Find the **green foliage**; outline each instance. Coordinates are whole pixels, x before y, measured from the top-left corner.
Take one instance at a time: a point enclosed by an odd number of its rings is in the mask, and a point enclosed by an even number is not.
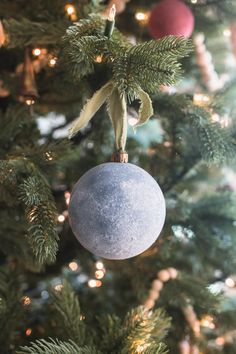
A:
[[[29,225],[28,230],[29,240],[37,260],[41,264],[46,262],[52,263],[55,259],[58,246],[57,244],[58,238],[56,227],[56,207],[52,197],[49,185],[41,175],[36,173],[35,175],[27,178],[20,186],[20,198],[24,203],[26,207],[26,217]]]
[[[54,340],[49,338],[49,340],[43,340],[45,339],[38,340],[34,343],[32,343],[31,347],[22,347],[18,352],[17,350],[17,354],[98,354],[98,353],[95,349],[91,347],[87,347],[81,348],[76,345],[73,341],[65,342],[63,342],[59,340]]]
[[[13,265],[12,269],[8,266],[1,266],[0,269],[0,342],[2,348],[9,348],[10,344],[12,343],[13,339],[16,334],[18,329],[22,324],[23,320],[23,316],[22,305],[20,301],[22,294],[20,289],[20,285],[17,273]]]
[[[25,47],[25,46],[34,45],[44,46],[53,43],[59,43],[65,31],[67,23],[59,22],[50,23],[46,22],[38,22],[32,21],[26,18],[18,20],[12,18],[3,21],[4,27],[8,36],[8,40],[7,44],[8,48]]]
[[[101,330],[101,335],[98,340],[102,337],[101,346],[102,351],[110,354],[120,353],[124,354],[135,353],[139,353],[141,349],[145,353],[153,353],[162,354],[167,353],[166,347],[162,341],[166,335],[170,326],[170,319],[166,317],[163,311],[159,309],[152,312],[149,312],[142,307],[137,307],[129,312],[126,316],[123,322],[115,315],[106,315],[99,318],[99,323]]]
[[[209,163],[220,164],[229,161],[233,157],[235,149],[233,142],[233,138],[230,131],[226,128],[222,128],[220,124],[217,122],[212,121],[211,116],[210,107],[206,107],[204,108],[194,104],[190,98],[184,95],[177,95],[179,94],[165,97],[162,96],[160,100],[155,99],[154,104],[154,108],[157,108],[159,116],[167,117],[171,120],[175,121],[176,128],[175,128],[179,135],[184,138],[186,145],[190,147],[194,144],[195,154],[198,150],[201,153],[198,159],[202,158]],[[169,125],[172,126],[170,121]]]
[[[124,329],[125,335],[123,347],[121,351],[122,354],[134,353],[138,353],[140,348],[142,348],[148,353],[153,353],[162,354],[167,353],[165,345],[161,342],[167,333],[170,326],[170,319],[165,316],[161,310],[156,310],[152,312],[147,312],[144,308],[140,307],[129,312],[126,317],[124,323]]]
[[[51,293],[52,305],[56,312],[56,326],[61,328],[63,335],[68,341],[64,342],[57,340],[38,340],[29,347],[24,347],[16,353],[21,354],[28,353],[41,354],[68,353],[72,354],[76,349],[76,353],[113,354],[119,353],[122,354],[139,353],[142,348],[143,353],[167,354],[166,347],[162,341],[166,335],[170,325],[170,319],[165,316],[163,310],[158,310],[149,312],[141,306],[130,311],[126,316],[123,322],[116,315],[104,315],[98,318],[98,330],[94,333],[89,324],[85,327],[84,321],[82,320],[78,298],[66,281],[60,291],[54,291]],[[94,342],[96,346],[90,344]]]
[[[77,79],[94,71],[95,60],[97,55],[102,55],[103,61],[113,68],[113,79],[120,92],[125,93],[132,98],[138,96],[139,88],[147,91],[154,92],[158,90],[161,84],[168,85],[174,84],[179,79],[180,73],[180,65],[177,60],[189,54],[192,49],[191,42],[185,39],[173,36],[169,36],[156,41],[151,41],[133,46],[115,30],[111,39],[107,39],[104,35],[104,21],[100,18],[93,15],[88,19],[83,20],[69,28],[65,37],[64,46],[63,62],[72,68],[73,77]]]
[[[171,85],[176,83],[180,77],[180,64],[177,60],[187,55],[188,55],[192,48],[191,42],[181,37],[168,36],[156,41],[151,41],[141,44],[135,45],[122,52],[119,54],[117,53],[113,63],[113,70],[114,80],[121,92],[125,92],[132,97],[133,96],[138,96],[139,87],[146,91],[151,92],[159,91],[159,85]]]
[[[208,162],[219,164],[225,161],[229,161],[233,157],[234,147],[232,143],[232,139],[228,130],[221,127],[219,123],[215,123],[210,120],[210,114],[205,110],[197,106],[193,106],[193,110],[189,109],[189,117],[192,121],[192,123],[196,130],[201,143],[200,148],[203,158]]]
[[[125,37],[116,29],[113,31],[112,41],[104,36],[105,22],[101,17],[93,14],[89,18],[80,20],[79,22],[74,24],[68,28],[64,37],[62,54],[61,59],[62,64],[66,67],[67,71],[71,73],[72,80],[78,80],[84,76],[94,72],[95,66],[95,61],[97,56],[104,56],[104,60],[110,61],[110,58],[114,51],[130,45]]]
[[[59,291],[54,290],[51,294],[52,299],[53,303],[53,307],[55,308],[56,312],[57,323],[63,326],[63,332],[66,337],[72,339],[76,343],[80,345],[84,345],[85,339],[85,327],[82,314],[81,313],[80,305],[78,299],[76,295],[72,290],[69,284],[65,282],[61,290]]]

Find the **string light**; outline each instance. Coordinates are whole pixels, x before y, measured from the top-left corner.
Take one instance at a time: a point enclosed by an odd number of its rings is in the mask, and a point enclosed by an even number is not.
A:
[[[115,4],[113,4],[110,9],[108,15],[107,20],[113,22],[115,19],[116,12],[116,8]]]
[[[60,214],[57,219],[58,219],[58,222],[63,223],[65,220],[65,216],[62,214]]]
[[[201,319],[200,324],[201,326],[206,327],[212,329],[216,328],[215,327],[215,323],[214,325],[213,321],[214,320],[213,317],[209,315],[206,315]]]
[[[69,205],[71,193],[68,191],[67,190],[64,194],[66,204]]]
[[[221,128],[225,128],[229,127],[229,126],[231,123],[231,119],[226,115],[225,114],[222,118],[219,114],[216,113],[213,113],[211,116],[211,120],[214,122],[216,122],[220,124]]]
[[[31,328],[27,328],[25,334],[27,335],[25,336],[30,336],[32,333],[32,329]]]
[[[142,11],[135,13],[135,19],[140,23],[143,25],[147,24],[150,14],[149,12],[140,12]]]
[[[47,64],[51,67],[55,67],[55,66],[57,62],[57,59],[58,58],[54,57],[49,60],[49,64]]]
[[[197,0],[191,0],[192,5],[193,4],[195,4],[199,1]]]
[[[218,337],[217,339],[216,337],[215,343],[219,346],[223,346],[225,344],[225,340],[224,337]]]
[[[100,269],[98,270],[104,269],[104,265],[101,261],[97,261],[95,265],[97,269]]]
[[[223,34],[225,37],[230,37],[231,35],[231,31],[228,27],[227,29],[224,29]]]
[[[71,4],[67,4],[66,6],[65,4],[65,10],[68,16],[72,21],[76,21],[77,19],[76,11],[75,7]]]
[[[53,157],[51,152],[49,151],[48,150],[45,154],[46,159],[50,161],[53,160]]]
[[[63,285],[62,284],[58,284],[54,286],[54,289],[57,291],[61,291],[63,289]]]
[[[32,50],[32,54],[35,56],[39,56],[41,53],[41,49],[40,48],[36,48]]]
[[[88,282],[88,286],[91,288],[99,287],[102,286],[102,282],[100,280],[90,279]]]
[[[23,300],[23,304],[26,306],[30,305],[31,301],[30,297],[26,296],[25,296],[21,299]]]
[[[210,100],[210,97],[204,94],[196,93],[195,93],[193,97],[193,100],[194,104],[201,106],[204,106],[208,104]]]
[[[88,286],[91,288],[95,288],[96,286],[96,280],[94,279],[90,279],[88,282]]]
[[[25,101],[26,105],[30,106],[34,104],[35,104],[35,100],[33,99],[26,99]]]
[[[74,271],[78,270],[78,266],[77,262],[74,261],[69,263],[69,268],[73,271]]]
[[[166,147],[171,147],[173,145],[172,142],[168,141],[166,141],[162,144]]]
[[[102,286],[102,282],[100,280],[96,280],[96,287],[101,287]]]
[[[232,278],[228,278],[225,280],[225,284],[230,288],[234,288],[236,284],[234,280]]]
[[[103,59],[103,56],[102,55],[98,55],[97,57],[96,55],[95,62],[97,63],[101,63]]]
[[[102,279],[103,278],[105,274],[104,270],[96,270],[95,275],[96,278],[98,279]]]

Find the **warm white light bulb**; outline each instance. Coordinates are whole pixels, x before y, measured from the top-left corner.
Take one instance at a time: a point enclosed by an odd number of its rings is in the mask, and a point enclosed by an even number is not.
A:
[[[109,21],[114,21],[115,19],[116,12],[116,8],[115,4],[113,4],[109,11],[108,18]]]
[[[35,56],[39,56],[41,53],[41,49],[39,48],[35,48],[34,50],[33,48],[32,54]]]

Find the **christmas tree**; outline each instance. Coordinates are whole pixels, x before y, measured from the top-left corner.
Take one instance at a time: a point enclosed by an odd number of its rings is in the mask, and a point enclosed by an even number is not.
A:
[[[1,229],[0,234],[0,353],[5,354],[134,354],[199,354],[236,353],[236,257],[235,134],[236,54],[236,3],[232,0],[102,0],[47,1],[2,0],[0,6],[0,105],[0,149],[1,153],[0,168]],[[100,188],[99,197],[104,198],[106,188],[110,185],[111,200],[103,205],[94,197],[82,216],[77,214],[77,203],[82,193],[79,186],[76,204],[71,197],[72,189],[81,176],[96,166],[115,166],[126,171],[130,166],[138,166],[149,173],[159,183],[158,198],[163,193],[165,200],[154,204],[155,193],[148,195],[147,182],[141,183],[139,175],[130,182],[128,172],[124,173],[124,192],[121,196],[113,186],[120,173],[115,172],[110,180],[96,178],[95,188]],[[103,245],[97,235],[109,223],[110,237]],[[128,208],[122,201],[127,199],[131,188],[135,188],[135,198]],[[91,199],[91,183],[87,183],[88,193],[83,203]],[[163,211],[158,221],[154,216],[156,207]],[[76,240],[77,226],[79,230],[77,236],[86,249]],[[126,210],[137,210],[131,217]],[[166,203],[166,219],[162,230],[165,207]]]

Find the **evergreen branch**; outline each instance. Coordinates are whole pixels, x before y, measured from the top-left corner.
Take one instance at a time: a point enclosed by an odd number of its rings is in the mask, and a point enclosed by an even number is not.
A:
[[[19,354],[98,354],[98,351],[95,350],[95,348],[86,346],[82,348],[77,346],[72,340],[67,341],[69,342],[64,342],[57,339],[48,338],[50,339],[48,340],[43,339],[39,340],[35,340],[37,341],[35,343],[31,343],[31,347],[20,347],[22,348],[20,350],[15,353]]]
[[[101,334],[99,333],[97,337],[101,348],[102,352],[108,351],[112,354],[114,352],[114,348],[118,348],[120,346],[120,342],[122,337],[122,323],[121,319],[117,316],[113,314],[113,315],[108,314],[108,315],[101,316],[98,318],[99,326],[100,331],[101,329]]]
[[[22,130],[24,126],[29,125],[30,117],[29,112],[25,106],[26,105],[19,104],[15,104],[13,105],[9,105],[6,111],[5,112],[1,111],[0,114],[1,129],[0,130],[0,139],[1,143],[0,146],[4,146],[5,150],[6,148]],[[8,138],[11,137],[11,139]]]
[[[167,353],[165,345],[161,342],[167,333],[170,326],[170,319],[165,316],[162,310],[159,309],[152,312],[147,313],[143,307],[138,307],[128,313],[125,319],[124,324],[124,345],[121,352],[123,354],[134,353],[138,353],[142,347],[147,353],[155,353],[162,354]]]
[[[214,193],[210,193],[206,195],[195,204],[194,205],[193,213],[200,217],[204,217],[207,213],[207,219],[211,218],[220,218],[222,223],[222,219],[229,220],[227,221],[231,222],[235,219],[236,211],[235,194],[230,191],[218,191]]]
[[[17,332],[17,328],[23,321],[23,309],[20,301],[22,294],[19,283],[17,272],[10,270],[10,268],[6,266],[1,266],[0,269],[0,338],[1,348],[8,348],[13,339]]]
[[[33,256],[32,251],[26,236],[26,227],[27,227],[24,216],[20,209],[11,208],[11,211],[7,210],[2,210],[0,214],[1,219],[0,242],[0,248],[2,252],[6,255],[11,257],[19,262],[20,264],[24,264],[24,267],[32,271],[37,272],[40,270],[40,267],[35,260]],[[14,199],[16,197],[14,194]],[[15,188],[12,189],[15,191]]]
[[[133,57],[140,57],[145,56],[153,57],[158,60],[160,57],[164,57],[167,59],[172,58],[175,62],[177,58],[182,58],[186,56],[193,50],[193,46],[191,41],[186,39],[185,37],[178,37],[171,35],[157,40],[153,40],[140,44],[133,46],[129,49],[129,54]]]
[[[165,96],[167,97],[162,96],[161,99],[154,99],[153,101],[154,107],[158,112],[160,116],[168,117],[170,121],[169,125],[173,124],[172,121],[175,122],[176,128],[175,127],[176,133],[181,134],[190,148],[195,149],[195,158],[202,158],[209,163],[220,164],[230,160],[234,155],[235,147],[233,141],[233,137],[229,129],[221,127],[219,123],[212,121],[211,116],[211,112],[207,108],[196,105],[185,95],[175,94],[177,95]]]
[[[187,55],[193,49],[189,41],[181,37],[168,36],[158,41],[152,41],[130,47],[118,57],[115,58],[113,64],[113,72],[114,80],[121,92],[125,91],[129,95],[133,96],[136,88],[140,87],[144,90],[152,92],[158,90],[160,84],[169,85],[176,83],[179,78],[181,72],[180,65],[176,60]]]
[[[200,107],[196,106],[192,106],[188,111],[188,116],[196,130],[201,143],[200,148],[203,158],[208,162],[212,163],[219,164],[228,160],[233,156],[235,148],[234,147],[228,129],[221,128],[220,124],[210,121],[210,114]]]
[[[63,331],[67,337],[71,339],[76,343],[83,346],[85,339],[85,328],[84,323],[82,319],[80,307],[77,295],[73,291],[69,284],[64,281],[63,288],[59,291],[54,290],[51,294],[53,302],[53,306],[56,311],[58,322],[58,326],[63,326]]]
[[[8,48],[15,48],[24,47],[32,45],[41,45],[43,46],[51,44],[55,45],[56,43],[60,42],[66,28],[67,22],[63,22],[63,21],[51,23],[52,22],[33,22],[26,18],[21,19],[20,21],[12,18],[12,19],[3,20],[3,24],[9,39],[7,43]]]
[[[56,208],[51,193],[50,188],[45,179],[40,174],[36,174],[35,176],[27,178],[20,186],[20,198],[24,203],[26,207],[26,216],[29,224],[28,233],[30,243],[37,260],[40,264],[53,262],[55,259],[58,246],[57,244],[58,238],[56,230]]]

